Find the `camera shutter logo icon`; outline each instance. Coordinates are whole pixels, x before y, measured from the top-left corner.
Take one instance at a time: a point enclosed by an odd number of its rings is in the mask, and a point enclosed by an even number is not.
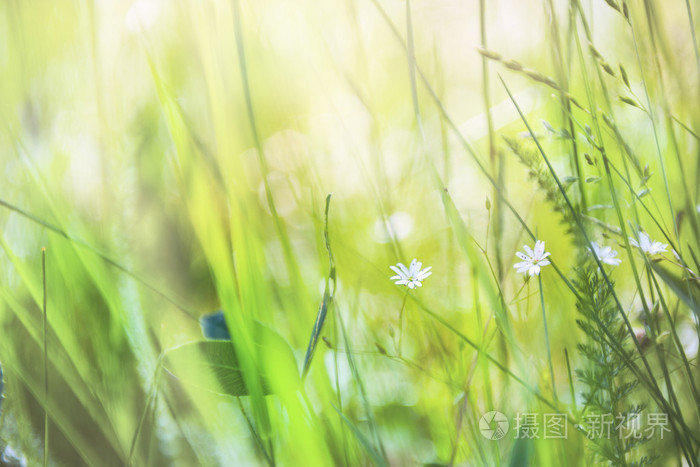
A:
[[[509,429],[509,423],[507,417],[503,414],[497,411],[490,411],[482,416],[479,422],[479,430],[484,437],[490,440],[500,440],[506,435]]]

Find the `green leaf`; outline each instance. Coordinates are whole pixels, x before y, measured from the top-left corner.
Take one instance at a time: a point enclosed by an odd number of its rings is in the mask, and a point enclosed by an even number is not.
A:
[[[236,396],[244,396],[248,394],[233,346],[230,341],[202,341],[183,345],[168,352],[164,364],[164,368],[183,382],[211,392]],[[209,370],[210,374],[205,373]]]
[[[241,396],[249,395],[234,347],[231,341],[223,340],[214,340],[189,343],[168,351],[165,356],[164,368],[174,376],[186,384],[214,393]],[[277,333],[263,324],[256,322],[253,330],[259,365],[259,375],[264,394],[271,394],[296,389],[300,380],[296,361],[291,349],[285,339]]]

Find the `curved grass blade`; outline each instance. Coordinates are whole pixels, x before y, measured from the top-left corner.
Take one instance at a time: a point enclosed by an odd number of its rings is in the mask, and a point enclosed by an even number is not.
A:
[[[325,244],[329,259],[329,274],[326,280],[323,298],[317,316],[308,346],[305,358],[302,374],[302,379],[305,378],[308,372],[329,308],[332,303],[335,289],[336,270],[329,239],[328,228],[328,219],[331,194],[326,197],[325,214],[325,221],[324,232]],[[333,284],[333,290],[331,293],[330,286],[331,281]]]
[[[696,279],[684,278],[658,263],[652,261],[650,263],[653,270],[685,304],[697,314],[700,314],[700,285]]]

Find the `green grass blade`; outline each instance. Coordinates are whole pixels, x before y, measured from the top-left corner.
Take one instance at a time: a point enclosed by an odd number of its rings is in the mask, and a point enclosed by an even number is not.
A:
[[[336,274],[335,265],[331,248],[328,230],[328,220],[331,195],[329,194],[326,199],[324,229],[324,239],[329,261],[329,273],[325,284],[323,297],[312,332],[305,356],[302,374],[302,378],[305,378],[310,368],[311,363],[330,306],[331,306],[335,289]],[[331,293],[331,282],[333,285],[333,290]]]

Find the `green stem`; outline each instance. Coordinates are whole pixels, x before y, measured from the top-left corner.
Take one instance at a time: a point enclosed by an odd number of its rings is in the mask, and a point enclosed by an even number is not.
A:
[[[542,312],[546,346],[548,359],[554,404],[558,408],[559,404],[556,390],[552,358],[551,353],[546,316],[542,282],[541,276],[538,275],[539,286]]]
[[[402,346],[403,324],[403,315],[408,296],[408,291],[406,291],[399,314],[399,337],[398,352],[398,356],[401,357],[402,355]]]

